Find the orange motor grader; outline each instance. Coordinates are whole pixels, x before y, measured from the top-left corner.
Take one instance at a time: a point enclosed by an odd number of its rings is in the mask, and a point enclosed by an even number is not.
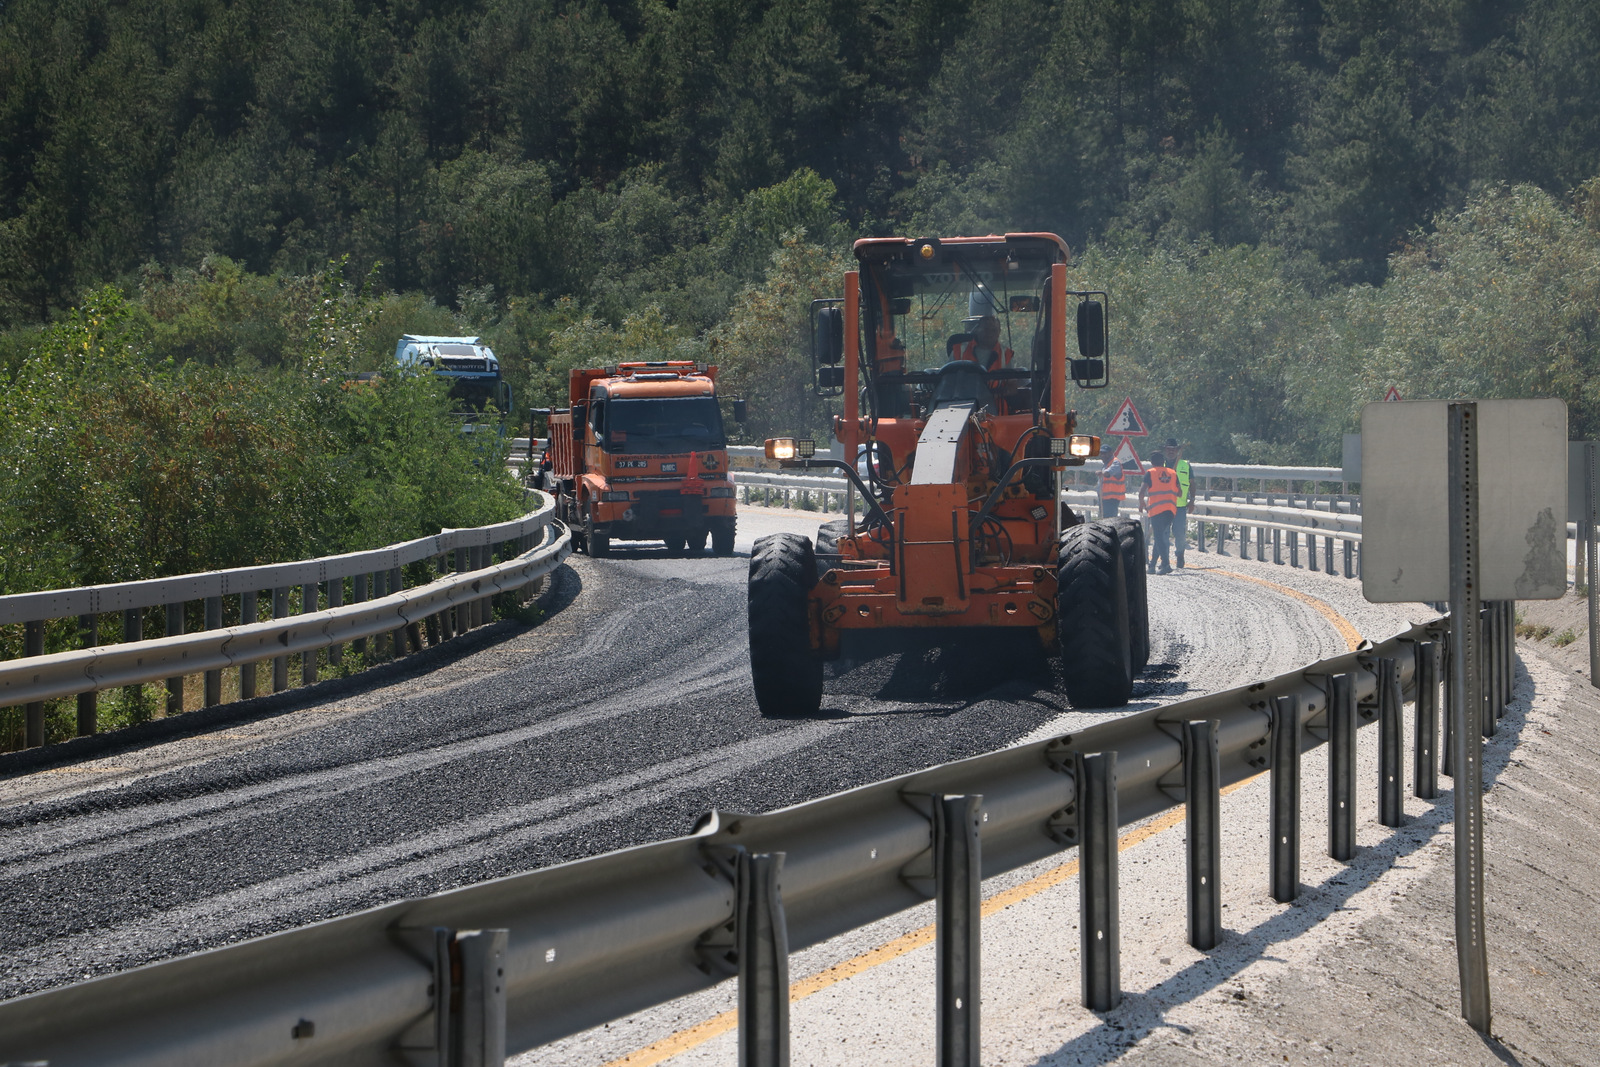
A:
[[[824,661],[840,657],[844,632],[895,630],[951,639],[961,627],[1028,629],[1048,654],[1059,652],[1068,697],[1076,707],[1124,705],[1148,655],[1143,534],[1135,520],[1087,521],[1061,502],[1060,473],[1099,453],[1099,438],[1077,434],[1067,390],[1107,385],[1106,293],[1067,289],[1069,249],[1057,235],[1025,233],[982,237],[864,239],[853,246],[860,269],[845,274],[843,297],[812,304],[813,368],[819,395],[842,396],[843,412],[833,424],[848,461],[818,458],[813,441],[782,438],[767,441],[767,455],[786,467],[841,470],[865,505],[865,513],[825,524],[814,541],[789,532],[761,538],[752,551],[748,584],[750,658],[757,702],[766,715],[805,715],[821,707]],[[1068,320],[1075,324],[1077,356],[1067,355]]]

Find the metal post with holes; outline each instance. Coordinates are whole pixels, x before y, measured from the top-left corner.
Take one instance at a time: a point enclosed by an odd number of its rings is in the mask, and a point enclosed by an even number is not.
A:
[[[1270,877],[1273,899],[1284,904],[1297,898],[1300,886],[1300,757],[1301,711],[1297,696],[1285,695],[1273,699],[1270,830],[1271,836]]]
[[[1075,780],[1079,818],[1081,983],[1084,1006],[1095,1011],[1111,1011],[1121,1003],[1118,867],[1118,816],[1115,751],[1101,753],[1075,753]]]
[[[251,699],[256,695],[257,677],[257,662],[247,662],[240,665],[239,693],[240,699]],[[249,591],[240,594],[240,625],[248,625],[257,622],[257,591]]]
[[[789,998],[787,930],[780,889],[784,853],[756,854],[740,851],[738,861],[735,937],[739,971],[737,997],[738,1023],[738,1058],[740,1067],[789,1067]]]
[[[1441,745],[1441,773],[1447,777],[1454,777],[1454,748],[1455,696],[1452,692],[1450,680],[1453,675],[1452,630],[1446,630],[1441,636],[1441,669],[1442,691],[1441,718],[1443,725],[1443,737]]]
[[[1437,642],[1424,641],[1415,646],[1416,666],[1415,676],[1416,694],[1414,709],[1414,762],[1413,771],[1414,795],[1421,799],[1435,799],[1438,794],[1438,713],[1440,666],[1440,649]]]
[[[204,671],[204,704],[207,708],[221,704],[221,669]],[[205,614],[205,626],[208,631],[222,628],[222,597],[218,595],[205,598],[204,608]]]
[[[1348,673],[1331,676],[1327,712],[1329,743],[1329,856],[1335,860],[1348,861],[1355,856],[1355,794],[1357,707],[1355,688]]]
[[[91,735],[98,732],[98,691],[92,690],[77,694],[77,736]],[[97,639],[97,614],[89,613],[78,616],[81,649],[95,646]]]
[[[1506,658],[1506,692],[1505,696],[1507,705],[1515,701],[1516,672],[1518,660],[1517,655],[1516,612],[1515,601],[1507,601],[1504,606],[1507,627]]]
[[[166,715],[180,715],[184,709],[185,697],[185,676],[179,675],[166,679],[167,695]],[[165,605],[166,637],[172,637],[184,634],[184,604],[179,602]]]
[[[981,812],[981,795],[938,796],[934,805],[936,905],[937,1037],[937,1067],[981,1067],[980,1013]]]
[[[288,656],[279,656],[272,659],[273,692],[282,692],[288,688]],[[287,618],[289,611],[288,587],[274,587],[272,591],[272,618],[277,619]]]
[[[1491,1017],[1484,924],[1483,841],[1481,754],[1482,748],[1481,635],[1479,631],[1478,553],[1481,534],[1478,485],[1477,404],[1468,402],[1449,404],[1448,476],[1451,651],[1450,680],[1454,777],[1456,935],[1463,1016],[1479,1033],[1489,1033]]]
[[[29,702],[25,706],[25,747],[38,747],[44,745],[44,702]],[[24,623],[24,656],[30,658],[44,655],[44,620],[29,620]]]
[[[1215,947],[1221,938],[1220,869],[1220,797],[1221,773],[1216,720],[1193,720],[1184,725],[1184,772],[1188,890],[1187,896],[1188,940],[1192,947],[1204,951]]]
[[[1397,660],[1389,657],[1379,659],[1377,702],[1379,721],[1379,821],[1383,826],[1398,827],[1403,823],[1403,793],[1402,764],[1403,738],[1402,716],[1403,698]]]

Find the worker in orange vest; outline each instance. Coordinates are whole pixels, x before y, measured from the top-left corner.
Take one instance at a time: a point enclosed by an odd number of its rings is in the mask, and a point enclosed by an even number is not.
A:
[[[1126,476],[1120,460],[1113,460],[1102,470],[1099,481],[1099,492],[1103,519],[1117,518],[1122,503],[1126,496]]]
[[[1151,457],[1151,464],[1144,477],[1140,491],[1139,502],[1141,509],[1149,519],[1153,535],[1153,547],[1148,567],[1150,573],[1168,574],[1172,569],[1169,562],[1171,538],[1180,490],[1179,480],[1175,471],[1168,467],[1165,454],[1157,450]]]

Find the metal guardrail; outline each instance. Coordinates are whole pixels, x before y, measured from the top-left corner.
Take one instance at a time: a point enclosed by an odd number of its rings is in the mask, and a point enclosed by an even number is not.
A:
[[[78,734],[97,733],[95,694],[104,689],[167,680],[169,714],[183,711],[183,677],[203,672],[207,707],[221,702],[221,670],[241,666],[240,699],[255,696],[255,663],[271,659],[273,691],[289,688],[289,657],[299,655],[302,684],[318,680],[317,650],[328,648],[334,661],[345,643],[360,644],[373,637],[403,653],[408,644],[421,647],[424,623],[431,644],[490,621],[488,601],[495,593],[524,585],[553,569],[570,551],[570,535],[553,523],[554,501],[542,494],[540,507],[521,518],[483,527],[453,530],[378,549],[316,559],[117,584],[0,596],[0,624],[23,624],[25,657],[0,663],[0,706],[25,705],[27,748],[44,744],[44,701],[78,694]],[[98,634],[97,616],[120,611],[124,642],[44,655],[44,626],[54,619],[74,619],[85,636]],[[441,578],[406,591],[404,567],[434,561]],[[143,640],[144,609],[166,608],[166,637]],[[185,635],[186,604],[204,601],[206,629]],[[238,625],[223,627],[223,597],[238,595]],[[258,620],[257,596],[265,590],[271,599],[272,620]],[[290,589],[299,588],[302,614],[290,615]],[[496,564],[492,556],[514,545],[517,558]],[[344,604],[347,578],[352,602]]]
[[[1383,642],[1261,682],[1148,710],[1077,732],[917,772],[769,814],[712,813],[692,835],[418,899],[0,1004],[0,1058],[47,1058],[52,1065],[477,1063],[449,1050],[464,1026],[492,1052],[525,1050],[741,975],[741,1020],[771,1037],[773,998],[787,998],[787,954],[933,898],[944,849],[938,797],[981,795],[982,816],[967,844],[989,877],[1079,845],[1084,892],[1115,901],[1115,828],[1185,802],[1215,820],[1217,789],[1272,769],[1271,885],[1258,887],[1288,901],[1299,892],[1299,754],[1331,739],[1330,808],[1348,813],[1335,819],[1329,850],[1354,849],[1355,728],[1379,721],[1383,819],[1398,825],[1401,687],[1416,696],[1417,795],[1435,796],[1441,624],[1436,619]],[[1116,937],[1099,944],[1085,923],[1081,934],[1086,995],[1104,995],[1115,974]],[[1190,866],[1191,896],[1218,904],[1216,872]],[[1494,663],[1511,663],[1510,627],[1489,628]],[[941,927],[941,936],[977,937],[976,904],[967,926]],[[781,891],[751,873],[782,863]],[[1084,771],[1105,762],[1109,753],[1117,770],[1107,779]],[[474,959],[501,969],[474,985]],[[1501,670],[1493,691],[1508,701],[1510,671]],[[452,995],[452,977],[466,971],[465,995]],[[1210,777],[1185,774],[1209,762]]]

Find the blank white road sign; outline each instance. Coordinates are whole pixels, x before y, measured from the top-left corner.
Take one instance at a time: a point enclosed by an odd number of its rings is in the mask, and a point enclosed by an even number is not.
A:
[[[1567,409],[1562,400],[1477,400],[1478,487],[1482,527],[1478,544],[1479,597],[1484,600],[1560,598],[1566,591]],[[1363,408],[1361,441],[1363,593],[1372,602],[1446,601],[1449,597],[1448,401],[1374,402]]]

